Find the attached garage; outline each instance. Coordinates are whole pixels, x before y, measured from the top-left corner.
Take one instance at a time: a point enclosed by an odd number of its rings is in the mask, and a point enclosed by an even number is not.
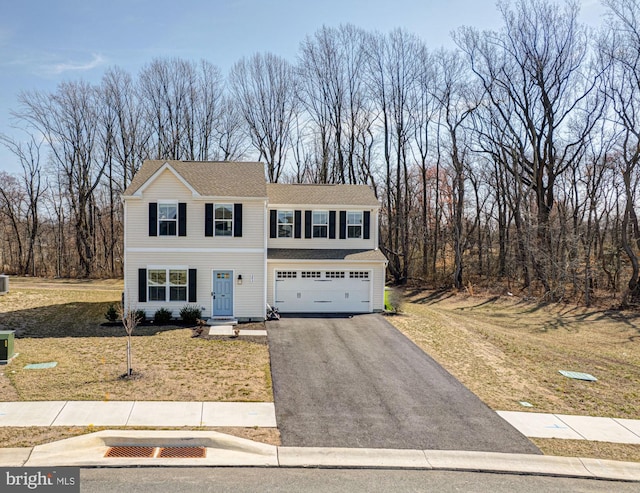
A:
[[[275,275],[275,304],[282,313],[325,313],[329,312],[338,313],[365,313],[373,311],[371,301],[372,297],[371,270],[276,270]]]
[[[379,251],[330,250],[268,249],[268,291],[267,298],[269,303],[277,307],[281,313],[367,313],[384,309],[384,281],[386,261]]]

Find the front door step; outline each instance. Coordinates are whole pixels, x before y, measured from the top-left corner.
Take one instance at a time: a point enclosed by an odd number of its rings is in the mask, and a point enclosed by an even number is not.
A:
[[[206,325],[212,326],[229,325],[236,325],[238,324],[238,320],[234,318],[222,318],[212,317],[214,318],[210,318],[206,321]]]

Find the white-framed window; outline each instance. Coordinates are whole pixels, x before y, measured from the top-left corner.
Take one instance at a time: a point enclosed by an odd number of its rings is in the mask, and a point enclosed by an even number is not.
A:
[[[277,210],[277,234],[278,238],[292,238],[294,235],[294,211],[285,211]]]
[[[297,278],[297,272],[295,271],[277,271],[276,277],[279,279],[296,278]]]
[[[325,278],[334,279],[341,278],[345,278],[345,272],[343,271],[329,271],[325,272]]]
[[[321,276],[321,272],[319,271],[305,271],[301,272],[301,277],[304,278],[320,278]]]
[[[166,203],[158,203],[158,234],[161,236],[177,236],[178,210],[178,204],[165,202]]]
[[[147,277],[148,301],[187,301],[188,276],[186,268],[149,268]]]
[[[214,209],[214,224],[215,236],[233,236],[233,204],[215,204]]]
[[[362,238],[363,218],[363,212],[359,211],[355,212],[347,211],[347,238],[355,238],[359,239]]]
[[[312,238],[328,238],[328,233],[329,215],[328,211],[312,211]]]
[[[367,271],[350,271],[348,276],[352,279],[369,279],[369,272]]]

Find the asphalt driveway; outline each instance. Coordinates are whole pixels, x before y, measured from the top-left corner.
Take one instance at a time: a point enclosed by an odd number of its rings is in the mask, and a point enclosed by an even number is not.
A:
[[[276,413],[283,446],[351,447],[485,451],[540,454],[539,450],[526,438],[484,404],[472,393],[381,316],[372,314],[341,318],[284,317],[278,322],[269,323],[268,332]]]

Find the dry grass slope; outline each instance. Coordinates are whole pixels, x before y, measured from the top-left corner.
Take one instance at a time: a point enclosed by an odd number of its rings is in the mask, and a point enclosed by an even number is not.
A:
[[[388,318],[392,323],[456,377],[493,409],[600,416],[640,419],[640,315],[631,312],[600,311],[565,305],[542,306],[510,297],[469,296],[445,292],[419,292],[408,295],[402,315]],[[589,457],[617,460],[640,461],[640,445],[618,444],[583,441],[534,439],[544,454]],[[597,376],[598,382],[571,380],[559,374],[559,370],[581,371]],[[518,401],[528,401],[535,406],[529,409],[521,406]]]
[[[511,298],[487,298],[447,293],[417,293],[408,299],[403,316],[389,318],[395,325],[468,387],[493,409],[526,411],[518,401],[526,401],[535,405],[530,411],[640,419],[640,316],[633,313],[595,311],[564,305],[541,306]],[[597,383],[569,379],[559,374],[559,370],[586,372],[598,378]]]

